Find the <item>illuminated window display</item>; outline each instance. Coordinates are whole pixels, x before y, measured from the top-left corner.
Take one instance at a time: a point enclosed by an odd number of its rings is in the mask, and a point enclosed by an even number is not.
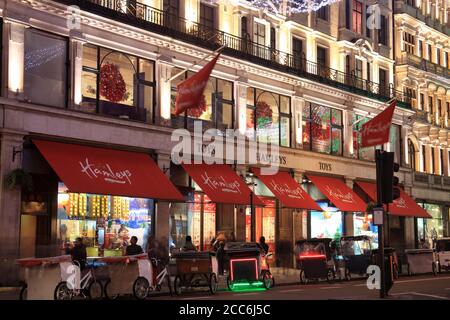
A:
[[[432,248],[433,240],[444,236],[444,221],[443,217],[442,206],[434,204],[422,203],[418,203],[433,217],[429,219],[417,218],[417,237],[419,241],[425,241],[425,246]]]
[[[267,244],[269,245],[269,250],[271,253],[275,253],[275,229],[276,207],[276,203],[274,199],[259,197],[265,203],[265,207],[255,207],[256,237],[256,241],[258,242],[260,237],[264,236]],[[246,213],[246,241],[251,241],[251,212],[250,208],[247,208]]]
[[[369,236],[372,240],[372,247],[377,249],[378,245],[378,227],[373,224],[373,218],[372,214],[364,213],[355,213],[353,216],[353,228],[355,236],[360,235],[364,235]]]
[[[317,237],[318,238],[326,238],[339,239],[343,234],[343,217],[342,213],[337,208],[333,207],[329,207],[327,203],[323,202],[318,202],[319,206],[324,210],[322,211],[311,211],[310,214],[311,234],[311,238]]]
[[[129,243],[129,239],[133,236],[138,237],[138,244],[145,248],[148,237],[151,233],[152,218],[154,210],[154,200],[148,199],[78,193],[68,193],[65,185],[61,182],[58,187],[58,213],[57,234],[59,242],[66,247],[78,237],[82,237],[87,249],[88,256],[101,256],[122,255],[123,250]]]
[[[324,106],[308,102],[306,102],[306,103],[303,109],[302,119],[303,117],[302,128],[303,135],[302,140],[304,149],[324,153],[338,155],[342,154],[343,129],[342,120],[342,111]]]
[[[352,124],[359,120],[353,127],[353,154],[355,158],[362,160],[366,160],[375,161],[375,147],[366,147],[364,148],[360,147],[361,143],[361,134],[360,132],[363,125],[370,120],[370,118],[359,115],[354,114],[353,117]]]

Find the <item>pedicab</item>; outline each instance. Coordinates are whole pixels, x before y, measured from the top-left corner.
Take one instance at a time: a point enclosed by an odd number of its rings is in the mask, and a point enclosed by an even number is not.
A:
[[[153,282],[153,270],[152,265],[149,260],[147,254],[138,254],[140,255],[126,256],[121,256],[101,257],[97,260],[104,263],[107,265],[109,277],[104,286],[104,294],[107,299],[115,299],[122,295],[132,295],[137,299],[141,300],[146,298],[150,290],[150,287]]]
[[[436,261],[438,272],[440,273],[443,271],[450,271],[450,237],[445,237],[447,238],[441,238],[434,240],[434,244],[436,257]]]
[[[326,279],[329,283],[335,280],[335,267],[330,248],[330,242],[333,240],[329,238],[311,238],[313,239],[300,240],[296,242],[295,253],[296,254],[297,268],[300,269],[300,283],[305,284],[311,281],[318,281],[321,279]]]
[[[433,275],[437,275],[438,269],[438,263],[436,259],[435,253],[433,249],[405,249],[405,255],[407,263],[407,268],[408,275],[421,274],[432,273]]]
[[[92,268],[87,268],[85,273],[81,276],[79,264],[72,262],[71,255],[64,255],[55,257],[18,259],[16,262],[22,267],[24,281],[24,285],[21,289],[19,298],[22,300],[51,300],[49,299],[62,300],[72,299],[78,297],[89,299],[101,298],[103,294],[103,289],[101,283],[95,279],[95,275]]]
[[[185,252],[179,252],[172,254],[172,258],[176,260],[176,266],[177,274],[174,281],[174,291],[176,295],[181,295],[183,290],[202,287],[208,288],[211,294],[215,294],[218,288],[218,265],[216,257],[214,253],[208,252],[187,251]]]
[[[357,236],[349,236],[341,237],[340,242],[340,246],[343,259],[345,266],[345,280],[351,280],[351,274],[357,274],[361,276],[366,276],[367,272],[367,268],[372,264],[372,251],[371,238],[365,235],[361,235]]]
[[[255,288],[262,287],[266,289],[270,289],[274,283],[273,277],[266,259],[272,255],[262,255],[262,249],[257,242],[229,242],[225,244],[224,251],[229,260],[229,275],[227,279],[227,283],[229,290],[235,290],[240,288],[251,287]]]

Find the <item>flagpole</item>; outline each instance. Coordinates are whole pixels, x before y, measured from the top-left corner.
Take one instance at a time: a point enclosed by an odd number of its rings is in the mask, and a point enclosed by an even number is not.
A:
[[[377,111],[381,109],[385,104],[389,105],[391,103],[395,100],[397,99],[395,97],[391,99],[384,103],[379,107],[376,109]],[[352,122],[352,127],[354,126],[361,121],[365,120],[369,115],[371,115],[370,111],[369,113],[362,118],[359,119],[353,123]]]
[[[195,62],[170,78],[167,80],[164,81],[169,82],[181,75],[195,66],[204,61],[213,55],[217,53],[219,53],[227,46],[225,45],[222,46],[213,52],[207,55],[203,58],[197,62]]]

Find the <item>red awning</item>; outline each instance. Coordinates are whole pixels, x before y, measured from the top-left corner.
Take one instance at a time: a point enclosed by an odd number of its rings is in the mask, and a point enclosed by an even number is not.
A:
[[[148,154],[78,145],[40,140],[32,140],[47,161],[67,187],[70,192],[112,195],[171,200],[184,200],[182,195],[158,167]]]
[[[400,198],[394,200],[392,204],[389,205],[389,213],[394,215],[403,216],[413,217],[430,218],[431,216],[412,199],[407,193],[400,189]],[[356,182],[366,194],[370,197],[372,201],[376,201],[377,197],[376,183],[364,182]]]
[[[262,175],[260,168],[252,168],[252,170],[258,177],[270,190],[278,200],[280,200],[285,207],[316,210],[322,211],[320,207],[307,193],[287,172],[279,171],[273,175]]]
[[[251,191],[244,181],[226,164],[182,164],[183,167],[192,178],[209,197],[213,203],[223,203],[247,205],[250,204],[250,197]],[[254,205],[263,205],[263,203],[256,195],[253,198]]]
[[[308,177],[314,184],[334,205],[342,211],[361,212],[366,212],[366,204],[361,198],[357,196],[355,192],[346,185],[341,179],[321,176],[307,175]]]

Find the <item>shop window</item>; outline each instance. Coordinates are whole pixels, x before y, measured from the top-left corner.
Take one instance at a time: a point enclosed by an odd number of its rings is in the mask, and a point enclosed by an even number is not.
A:
[[[215,8],[211,6],[201,3],[200,6],[200,24],[204,27],[208,28],[209,29],[214,29],[215,27]]]
[[[148,238],[151,234],[154,214],[154,200],[148,199],[78,193],[68,193],[64,183],[59,183],[58,190],[57,229],[57,237],[62,249],[67,247],[78,237],[82,237],[87,249],[88,256],[121,256],[129,242],[131,236],[136,236],[141,247],[146,250]]]
[[[255,139],[255,132],[257,141],[265,143],[270,143],[288,147],[290,146],[291,116],[290,98],[289,97],[249,87],[247,90],[247,130],[246,135],[251,139]]]
[[[154,106],[155,79],[154,78],[154,62],[119,52],[87,44],[83,48],[82,94],[82,102],[80,107],[82,111],[102,114],[121,118],[141,121],[146,122],[152,122],[152,118]]]
[[[370,237],[372,242],[372,248],[374,249],[378,247],[378,228],[373,222],[373,218],[372,214],[364,213],[353,213],[353,224],[354,236],[363,235]],[[358,248],[361,249],[371,249],[369,248]]]
[[[188,235],[188,212],[191,211],[192,213],[193,199],[190,199],[188,203],[172,203],[170,207],[170,226],[170,235],[169,244],[170,248],[181,248],[185,243],[186,236]]]
[[[362,141],[361,140],[361,134],[360,132],[363,125],[371,119],[360,115],[354,114],[352,123],[356,123],[353,127],[353,145],[354,157],[361,160],[365,160],[374,161],[375,159],[375,147],[368,147],[362,148],[361,145]]]
[[[266,207],[259,207],[255,208],[255,228],[256,232],[255,236],[255,240],[259,241],[260,237],[264,235],[265,240],[269,247],[269,252],[274,254],[273,255],[270,260],[273,261],[274,259],[276,249],[275,236],[276,203],[276,202],[273,198],[259,197],[264,203]],[[251,212],[250,208],[247,208],[246,213],[246,241],[249,242],[251,241]]]
[[[306,102],[303,111],[303,119],[302,123],[303,131],[303,149],[324,153],[338,155],[342,155],[343,134],[342,115],[342,111],[323,106],[309,102]]]
[[[213,243],[211,242],[215,239],[216,233],[216,207],[215,203],[211,203],[209,197],[200,193],[194,193],[194,204],[187,207],[191,210],[188,211],[187,235],[191,236],[193,244],[201,251],[208,251],[211,247]]]
[[[388,37],[389,27],[388,18],[382,15],[380,17],[380,28],[378,31],[378,42],[383,45],[388,45]]]
[[[442,206],[434,204],[424,203],[418,203],[433,217],[429,219],[417,218],[417,239],[420,241],[424,241],[424,245],[428,247],[428,248],[432,248],[433,244],[433,240],[444,236],[444,227],[443,210]]]
[[[27,100],[33,103],[57,107],[65,108],[67,104],[67,86],[68,60],[67,39],[51,34],[42,32],[28,27],[25,31],[24,60],[24,94]]]
[[[318,202],[319,206],[321,207],[323,211],[311,211],[310,214],[310,237],[313,238],[315,237],[320,238],[328,238],[335,239],[339,241],[340,237],[343,236],[343,217],[342,213],[337,208],[333,207],[329,207],[327,203],[323,202]]]
[[[171,81],[171,117],[172,127],[186,127],[190,130],[194,130],[194,121],[201,121],[203,130],[214,128],[218,129],[220,132],[225,133],[225,130],[233,128],[233,107],[234,103],[233,92],[233,82],[216,78],[211,76],[209,79],[204,92],[202,101],[197,108],[192,108],[187,110],[186,114],[177,116],[175,114],[175,105],[177,93],[177,85],[195,73],[189,71],[184,73]],[[182,70],[178,68],[172,68],[172,75],[175,75]]]
[[[362,32],[362,3],[358,1],[354,0],[353,1],[353,7],[352,20],[353,24],[352,25],[352,31],[356,33],[361,34]]]
[[[388,85],[387,76],[387,70],[380,68],[379,69],[379,94],[384,95],[389,95]]]

